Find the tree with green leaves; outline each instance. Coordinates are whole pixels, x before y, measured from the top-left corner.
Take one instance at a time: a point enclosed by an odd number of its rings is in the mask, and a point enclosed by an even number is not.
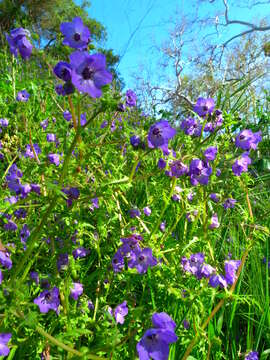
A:
[[[84,23],[89,29],[91,33],[91,40],[95,49],[99,52],[105,53],[108,66],[113,75],[116,80],[116,86],[119,88],[123,87],[123,81],[120,77],[120,74],[116,71],[115,66],[119,60],[119,56],[114,53],[112,49],[105,49],[104,45],[107,38],[107,33],[104,25],[89,16],[89,11],[91,4],[88,0],[83,0],[78,6],[74,1],[70,0],[0,0],[0,29],[2,34],[10,32],[13,28],[22,27],[29,29],[35,41],[35,45],[40,49],[46,49],[48,54],[55,58],[63,55],[63,50],[61,44],[62,39],[59,33],[59,28],[61,23],[70,21],[76,16],[81,17]],[[4,35],[2,38],[2,44],[6,43]],[[68,56],[68,52],[64,55]]]

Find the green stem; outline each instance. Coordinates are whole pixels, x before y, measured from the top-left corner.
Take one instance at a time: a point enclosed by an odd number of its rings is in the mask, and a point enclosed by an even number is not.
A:
[[[129,177],[129,182],[132,182],[133,178],[135,174],[137,165],[138,165],[140,160],[139,161],[139,157],[138,160],[137,158],[133,165],[130,176]]]
[[[148,277],[148,281],[150,290],[152,303],[153,309],[154,310],[156,310],[155,300],[154,297],[154,293],[152,287],[151,273],[151,269],[149,266],[147,273]]]
[[[15,59],[13,55],[12,56],[12,79],[13,95],[15,101],[16,97],[16,84],[15,69],[15,63],[14,65]]]
[[[82,353],[63,343],[55,338],[49,334],[39,326],[38,327],[37,325],[36,330],[39,334],[43,336],[53,344],[67,351],[68,352],[80,357],[81,357],[86,355]],[[89,359],[96,360],[105,360],[105,358],[104,357],[100,357],[92,354],[87,354],[87,358]]]
[[[161,221],[167,208],[172,195],[173,195],[174,190],[176,185],[177,178],[175,177],[172,178],[172,183],[171,190],[168,197],[164,203],[164,205],[160,215],[150,235],[150,239],[155,234],[159,227]]]

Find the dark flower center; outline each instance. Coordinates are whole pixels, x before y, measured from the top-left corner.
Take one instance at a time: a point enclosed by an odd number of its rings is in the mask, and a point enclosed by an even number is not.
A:
[[[74,36],[74,40],[76,41],[80,41],[81,37],[79,33],[75,33]]]
[[[241,140],[244,140],[245,136],[243,134],[239,136],[240,141]]]
[[[148,340],[152,341],[152,342],[156,340],[157,336],[156,334],[151,334],[153,335],[148,335],[147,338]]]
[[[86,80],[93,79],[94,73],[95,73],[94,70],[89,67],[85,67],[83,71],[82,72],[83,79]]]
[[[63,69],[62,69],[61,73],[61,77],[64,78],[69,75],[69,71],[65,68]]]
[[[145,257],[146,256],[143,255],[139,256],[139,261],[142,261],[140,262],[144,261]]]
[[[44,296],[44,300],[41,302],[45,303],[50,302],[52,300],[52,296],[50,292],[48,293]]]
[[[153,129],[153,134],[154,136],[159,137],[161,136],[161,132],[159,128],[157,128],[157,127]]]
[[[202,108],[202,110],[206,112],[207,110],[208,112],[208,108],[205,104]]]
[[[119,260],[115,259],[113,261],[114,264],[118,263],[118,261]]]

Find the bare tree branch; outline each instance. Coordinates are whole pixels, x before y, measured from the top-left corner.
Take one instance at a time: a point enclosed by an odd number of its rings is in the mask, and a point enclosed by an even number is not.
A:
[[[246,21],[238,20],[230,20],[228,14],[229,8],[227,0],[223,0],[223,1],[225,8],[225,13],[224,13],[226,24],[225,22],[225,26],[227,26],[233,24],[237,24],[249,27],[251,29],[242,32],[234,36],[223,44],[225,46],[230,42],[235,39],[237,38],[256,31],[266,31],[270,30],[270,26],[258,26],[252,23]]]

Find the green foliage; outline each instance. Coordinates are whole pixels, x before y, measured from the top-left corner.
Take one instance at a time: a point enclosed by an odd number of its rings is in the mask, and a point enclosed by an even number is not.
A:
[[[191,186],[188,176],[172,179],[157,167],[158,159],[166,157],[169,162],[175,159],[172,151],[165,156],[161,149],[133,148],[129,138],[136,133],[147,144],[148,129],[159,119],[143,115],[139,108],[128,108],[124,113],[116,111],[118,103],[125,100],[116,87],[104,86],[102,97],[95,100],[75,92],[70,98],[57,96],[54,89],[55,79],[51,71],[57,57],[47,56],[46,51],[38,52],[26,63],[14,59],[3,49],[0,53],[1,70],[0,93],[0,117],[9,119],[9,126],[1,131],[1,152],[4,156],[0,163],[0,179],[1,185],[0,208],[1,215],[0,232],[1,244],[10,252],[13,263],[12,269],[2,269],[4,278],[0,293],[0,332],[12,332],[9,359],[39,359],[41,354],[48,355],[53,359],[137,359],[136,345],[151,324],[151,314],[166,311],[175,321],[178,341],[170,346],[169,360],[181,360],[192,339],[196,339],[188,360],[242,359],[249,350],[258,350],[264,360],[268,358],[270,346],[269,281],[269,216],[270,212],[269,175],[269,95],[265,92],[265,100],[256,103],[249,116],[253,121],[247,123],[241,112],[250,106],[245,92],[253,85],[253,79],[247,78],[229,88],[218,87],[217,104],[223,111],[224,124],[221,130],[198,137],[189,137],[179,130],[170,143],[170,148],[175,150],[177,158],[189,164],[192,158],[202,158],[203,151],[210,145],[218,146],[218,156],[212,164],[213,172],[208,186]],[[248,255],[234,291],[210,287],[206,278],[199,280],[189,273],[184,272],[181,263],[183,257],[198,252],[205,253],[207,262],[219,273],[224,273],[224,261],[230,255],[234,259],[242,259],[247,250]],[[112,272],[112,258],[121,244],[121,238],[129,236],[133,233],[142,234],[141,247],[151,247],[159,263],[143,274],[129,268],[127,258],[122,272]],[[234,143],[235,135],[247,126],[254,131],[262,130],[263,139],[257,152],[252,150],[251,155],[257,161],[240,178],[232,175],[231,165],[240,154]],[[42,187],[40,196],[32,192],[12,205],[6,199],[13,194],[7,186],[6,175],[14,162],[22,171],[22,184],[38,183]],[[45,288],[48,281],[51,287],[58,286],[60,293],[59,315],[54,311],[40,313],[38,306],[33,302]],[[63,118],[63,111],[69,109],[72,103],[77,119],[84,112],[89,123],[85,128],[75,127]],[[108,311],[108,307],[114,308],[126,299],[129,312],[121,326]],[[24,157],[26,147],[30,142],[39,144],[41,151],[37,159]],[[77,302],[70,297],[72,282],[82,282],[84,291]],[[62,189],[71,186],[81,191],[79,197],[70,204]],[[129,210],[134,207],[141,210],[146,206],[151,206],[151,216],[129,217]],[[28,103],[20,103],[15,100],[17,92],[25,88],[31,94]],[[19,227],[17,231],[6,231],[4,227],[8,220],[2,213],[9,214]],[[60,152],[63,162],[58,167],[48,161],[47,154]],[[28,225],[31,235],[27,240],[25,250],[20,238],[20,232],[24,224]],[[67,252],[69,259],[68,265],[60,271],[57,266],[59,255]],[[75,259],[72,254],[79,246],[91,250],[84,258]],[[235,208],[225,210],[221,203],[231,196],[238,200]],[[209,222],[212,214],[217,212],[221,227],[209,230]],[[14,219],[14,210],[27,210],[27,218]],[[55,133],[60,144],[50,143],[45,139],[48,133]],[[179,202],[171,199],[176,184],[181,188]],[[221,201],[217,205],[209,199],[209,193],[219,193]],[[165,110],[158,115],[168,117],[176,127],[172,112]],[[39,273],[39,282],[34,282],[29,275],[33,270]],[[44,130],[39,124],[48,118],[48,127]],[[93,208],[93,198],[99,198],[99,208]],[[165,232],[159,229],[160,221],[166,222]],[[192,202],[186,199],[191,190],[194,194]],[[190,328],[184,328],[183,320],[189,320]],[[222,168],[222,176],[216,176],[217,167]],[[63,59],[70,51],[62,49]],[[187,214],[195,214],[190,222],[187,218]],[[222,305],[217,312],[213,313],[220,301]],[[91,299],[94,309],[87,305]]]

